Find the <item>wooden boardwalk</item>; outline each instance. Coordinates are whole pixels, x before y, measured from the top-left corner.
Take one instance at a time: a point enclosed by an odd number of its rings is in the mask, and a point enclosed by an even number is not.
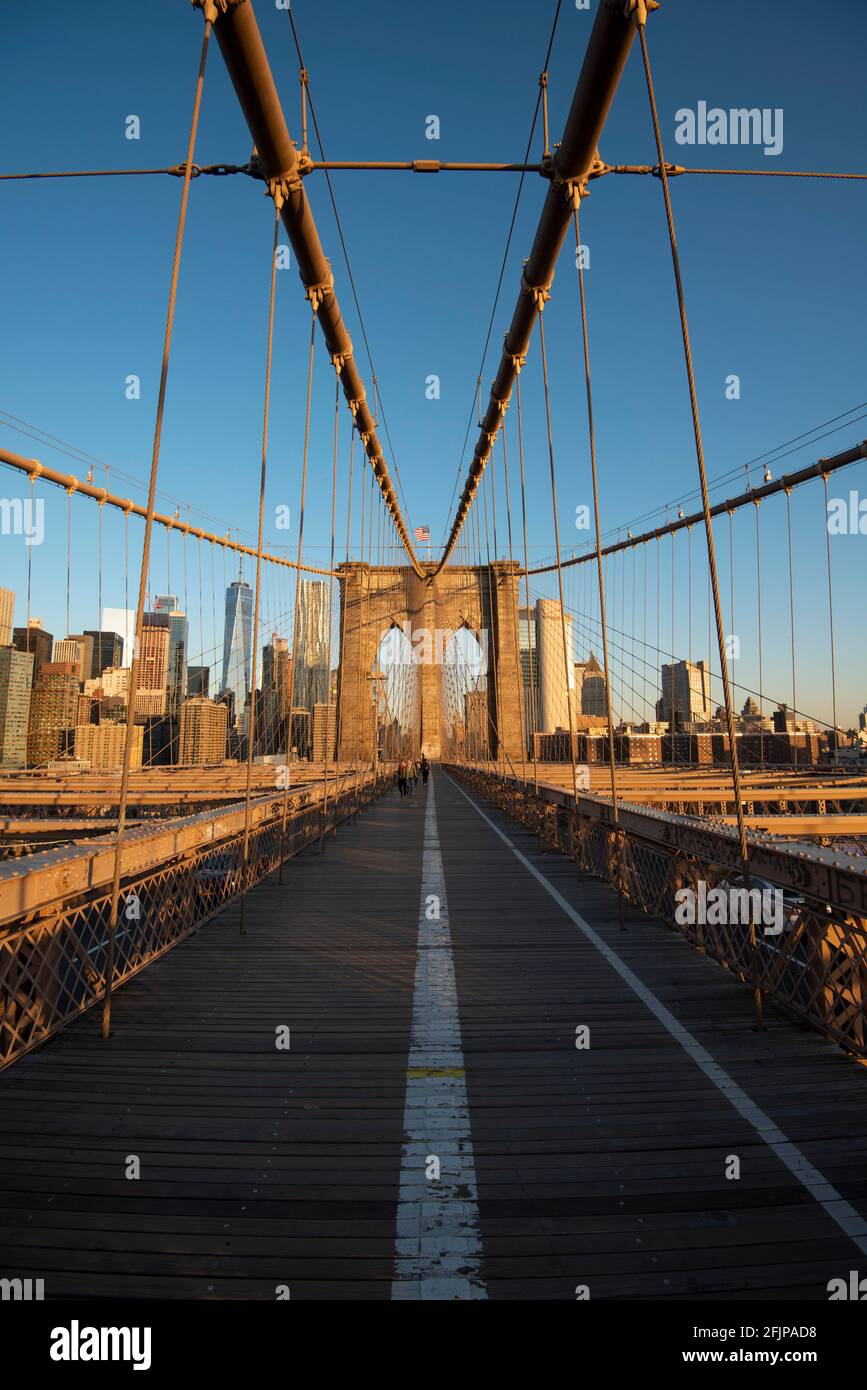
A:
[[[325,855],[307,853],[250,894],[245,938],[240,938],[236,906],[130,982],[116,997],[113,1039],[101,1042],[96,1015],[85,1016],[0,1078],[0,1277],[42,1277],[50,1297],[276,1298],[390,1298],[394,1276],[422,877],[425,799],[421,788],[409,802],[390,795],[327,843]],[[827,1280],[867,1271],[867,1074],[832,1045],[774,1013],[764,1034],[751,1031],[749,992],[663,927],[631,912],[621,934],[613,893],[482,804],[483,817],[458,785],[436,771],[436,800],[476,1181],[482,1281],[487,1298],[573,1300],[582,1285],[593,1299],[827,1298]],[[540,872],[597,936],[593,942],[530,870]],[[677,1032],[679,1025],[713,1063],[701,1066]],[[799,1162],[819,1169],[826,1187],[796,1177]],[[574,1046],[581,1025],[590,1027],[590,1048]],[[277,1048],[278,1030],[289,1028],[291,1047]],[[740,1159],[740,1178],[725,1177],[732,1158]]]

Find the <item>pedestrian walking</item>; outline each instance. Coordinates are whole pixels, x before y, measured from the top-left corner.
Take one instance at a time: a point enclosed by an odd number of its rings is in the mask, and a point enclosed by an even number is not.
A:
[[[427,785],[430,772],[430,765],[425,754],[424,756],[423,754],[420,766],[421,774],[424,787]]]

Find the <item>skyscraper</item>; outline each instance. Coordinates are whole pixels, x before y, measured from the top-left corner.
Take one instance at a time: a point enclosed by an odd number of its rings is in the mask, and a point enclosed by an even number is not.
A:
[[[536,604],[536,634],[539,668],[539,701],[537,727],[541,732],[552,732],[559,728],[568,729],[570,704],[573,716],[579,712],[576,706],[572,615],[565,615],[566,655],[563,644],[564,620],[559,601],[539,598]]]
[[[31,697],[33,656],[8,647],[0,649],[0,766],[10,768],[22,768],[26,766],[27,738]]]
[[[519,642],[524,704],[524,726],[527,737],[528,749],[534,728],[534,721],[538,726],[539,708],[539,677],[535,614],[533,608],[519,608]]]
[[[661,719],[668,721],[673,731],[680,724],[709,720],[712,714],[710,683],[710,673],[703,660],[696,663],[683,660],[661,666],[661,698],[659,705]]]
[[[118,668],[122,666],[124,645],[122,637],[118,632],[99,630],[84,630],[84,636],[93,639],[93,652],[91,668],[88,674],[90,678],[99,678],[107,668]]]
[[[209,666],[192,665],[187,668],[187,690],[189,698],[202,697],[207,697],[209,693],[210,670]]]
[[[170,619],[170,636],[167,679],[167,712],[176,714],[187,694],[187,663],[189,626],[186,615],[180,610],[178,598],[168,595],[158,595],[154,601],[154,612],[168,614]]]
[[[14,603],[14,591],[0,587],[0,647],[9,646],[12,642]]]
[[[271,643],[264,645],[262,652],[262,698],[256,712],[257,732],[257,743],[265,754],[287,748],[289,728],[289,692],[290,658],[288,641],[273,632]]]
[[[17,627],[13,629],[13,645],[18,651],[32,654],[34,659],[33,670],[33,680],[35,681],[43,665],[51,661],[53,638],[52,634],[44,629],[40,619],[31,618],[28,627]]]
[[[583,667],[580,689],[580,711],[583,715],[607,718],[607,706],[604,674],[592,652]]]
[[[328,645],[328,585],[320,581],[302,581],[299,598],[298,629],[294,646],[296,666],[295,670],[293,703],[311,710],[318,703],[326,703],[328,696],[330,661]]]
[[[234,721],[236,726],[241,724],[251,681],[252,645],[253,591],[245,581],[239,579],[231,584],[226,593],[224,645],[220,693],[231,692],[234,697]]]
[[[101,616],[102,632],[117,633],[121,638],[123,645],[121,660],[117,664],[131,664],[134,646],[135,630],[135,614],[134,610],[123,608],[103,607]]]

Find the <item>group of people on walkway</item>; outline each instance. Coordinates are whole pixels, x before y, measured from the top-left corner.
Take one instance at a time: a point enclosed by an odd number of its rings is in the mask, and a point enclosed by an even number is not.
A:
[[[425,754],[420,759],[402,760],[398,763],[396,780],[399,793],[401,797],[412,795],[420,776],[424,785],[427,785],[430,772],[430,765]]]

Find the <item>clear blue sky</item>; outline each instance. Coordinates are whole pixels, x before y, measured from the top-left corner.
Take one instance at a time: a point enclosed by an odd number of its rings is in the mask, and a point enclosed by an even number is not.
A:
[[[711,476],[719,475],[867,399],[864,236],[867,183],[682,178],[672,183]],[[4,183],[0,407],[143,480],[149,461],[179,180],[143,178]],[[333,179],[412,525],[429,523],[435,545],[446,529],[482,348],[516,187],[515,175],[343,173]],[[524,152],[555,4],[504,0],[424,6],[295,0],[294,10],[327,153],[332,158],[514,160]],[[867,11],[861,0],[695,3],[665,0],[649,29],[668,158],[703,166],[860,170],[865,162]],[[203,20],[184,0],[149,0],[147,6],[92,0],[86,8],[15,6],[3,17],[7,59],[0,102],[6,171],[163,166],[183,158]],[[260,185],[239,176],[193,183],[159,481],[162,492],[193,506],[192,520],[254,536],[258,492],[264,333],[271,223]],[[597,184],[583,211],[604,529],[610,532],[695,487],[696,473],[660,191],[656,180],[611,177]],[[574,507],[590,500],[573,262],[563,256],[547,315],[563,543],[575,544]],[[297,502],[309,310],[292,269],[280,277],[268,509]],[[813,486],[796,502],[802,709],[830,718],[822,489]],[[838,714],[848,724],[867,698],[862,615],[867,537],[845,536],[832,541],[838,648]],[[784,109],[784,149],[776,160],[753,148],[675,145],[675,111],[698,104]],[[197,162],[245,162],[250,140],[215,44],[210,55]],[[32,552],[32,607],[57,635],[66,627],[66,498],[46,493],[47,542]],[[333,373],[321,348],[317,363],[307,557],[327,557]],[[767,583],[765,688],[784,696],[789,687],[781,558],[783,511],[767,506],[762,564]],[[655,161],[638,50],[633,52],[600,151],[608,163]],[[525,385],[532,556],[550,556],[552,530],[536,358]],[[594,14],[564,0],[549,76],[552,136],[560,132]],[[490,381],[545,191],[541,179],[527,177],[483,383]],[[94,507],[77,506],[71,606],[73,630],[97,626]],[[260,0],[254,5],[294,136],[299,134],[297,67],[286,14]],[[365,377],[369,374],[322,175],[306,185]],[[106,515],[104,603],[123,604],[121,525]],[[81,465],[11,429],[2,415],[0,444],[82,477]],[[864,419],[786,460],[775,472],[791,469],[867,436]],[[18,539],[3,536],[0,582],[23,594],[27,556]],[[746,614],[752,584],[746,528],[735,608]],[[835,490],[867,492],[863,465]],[[142,400],[125,400],[124,379],[141,376]],[[741,377],[741,400],[725,400],[725,376]],[[123,138],[128,114],[141,117],[141,140]],[[425,140],[425,117],[440,117],[441,141]],[[441,377],[441,400],[425,400],[425,378]],[[113,487],[142,501],[143,492],[113,477]],[[159,535],[154,565],[166,563]]]

